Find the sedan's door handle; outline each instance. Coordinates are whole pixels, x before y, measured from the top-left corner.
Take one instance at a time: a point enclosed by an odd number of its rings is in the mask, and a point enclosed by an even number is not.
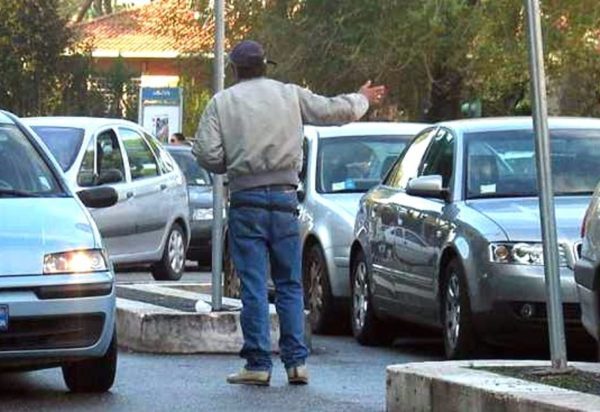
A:
[[[126,194],[126,198],[129,199],[133,198],[134,197],[134,193],[132,192],[127,192]]]
[[[162,191],[167,189],[167,187],[168,187],[166,183],[162,183],[160,186],[160,190]]]

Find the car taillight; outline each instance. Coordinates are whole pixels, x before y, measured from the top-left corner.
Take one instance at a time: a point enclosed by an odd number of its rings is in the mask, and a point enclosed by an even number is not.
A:
[[[585,236],[587,223],[591,214],[592,205],[590,205],[586,210],[582,224],[581,229],[581,238],[584,238]]]

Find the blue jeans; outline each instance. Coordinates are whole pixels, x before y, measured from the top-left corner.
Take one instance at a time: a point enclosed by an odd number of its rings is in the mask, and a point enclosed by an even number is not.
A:
[[[280,325],[280,337],[279,344],[282,361],[286,368],[303,365],[308,355],[308,351],[304,339],[304,310],[300,250],[299,227],[297,216],[284,209],[296,210],[297,204],[297,195],[295,190],[276,191],[266,187],[235,192],[230,197],[231,205],[228,218],[230,249],[233,261],[241,282],[241,298],[243,306],[241,314],[241,323],[244,339],[244,344],[239,356],[246,359],[246,369],[270,371],[272,367],[271,354],[270,323],[267,282],[269,261],[276,294],[275,305]]]

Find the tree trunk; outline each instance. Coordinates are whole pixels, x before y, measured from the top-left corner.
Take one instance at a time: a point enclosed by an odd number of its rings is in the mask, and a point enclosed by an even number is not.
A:
[[[104,14],[112,14],[113,12],[112,4],[112,0],[104,0]]]
[[[84,0],[81,7],[78,12],[75,18],[75,22],[77,22],[77,23],[81,22],[87,13],[94,0]]]

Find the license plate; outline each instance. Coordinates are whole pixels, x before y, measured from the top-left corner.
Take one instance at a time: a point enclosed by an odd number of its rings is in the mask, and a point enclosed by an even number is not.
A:
[[[0,332],[9,330],[8,329],[9,323],[9,309],[8,305],[0,305]]]

